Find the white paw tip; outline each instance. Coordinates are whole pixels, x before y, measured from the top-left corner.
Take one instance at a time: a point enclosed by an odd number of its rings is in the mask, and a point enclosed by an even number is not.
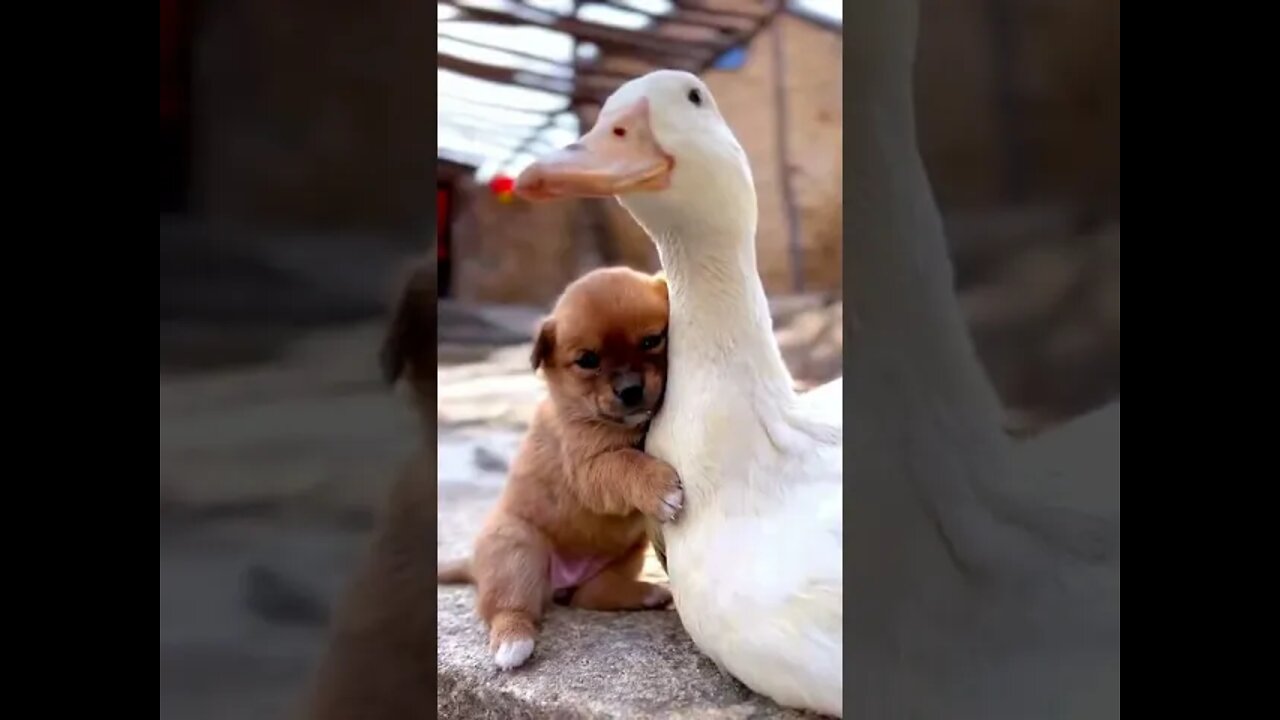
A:
[[[494,653],[494,661],[501,669],[508,670],[522,665],[530,656],[534,648],[534,641],[530,638],[503,642]]]

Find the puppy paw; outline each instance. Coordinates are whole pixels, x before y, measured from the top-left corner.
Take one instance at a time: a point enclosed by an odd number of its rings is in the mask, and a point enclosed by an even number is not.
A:
[[[675,519],[683,506],[684,498],[684,492],[682,486],[678,486],[671,490],[663,497],[661,506],[657,518],[663,522],[669,522]]]
[[[645,594],[642,603],[645,608],[652,609],[657,609],[664,608],[672,602],[673,597],[668,588],[658,585],[652,585]]]
[[[503,670],[511,670],[524,664],[531,655],[535,644],[532,638],[521,638],[502,641],[494,652],[493,657],[495,664]]]
[[[669,464],[656,460],[654,469],[650,476],[647,495],[639,506],[641,510],[661,522],[670,522],[676,518],[683,506],[684,498],[684,491],[678,475]]]

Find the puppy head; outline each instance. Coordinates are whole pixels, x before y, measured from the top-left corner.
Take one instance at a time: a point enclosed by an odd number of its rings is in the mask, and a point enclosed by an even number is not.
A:
[[[550,317],[543,321],[536,337],[531,359],[534,369],[542,369],[557,409],[570,418],[601,421],[626,427],[638,427],[650,420],[660,405],[665,388],[667,361],[666,333],[669,308],[666,280],[622,267],[596,269],[573,282],[561,296]]]

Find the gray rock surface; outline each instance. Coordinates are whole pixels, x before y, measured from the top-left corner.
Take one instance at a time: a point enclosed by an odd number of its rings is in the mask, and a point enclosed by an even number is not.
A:
[[[673,610],[605,614],[555,606],[546,619],[533,656],[526,665],[512,672],[499,672],[489,656],[485,629],[474,613],[474,590],[469,587],[445,587],[438,589],[438,708],[441,718],[798,718],[807,716],[780,709],[721,672],[693,646]],[[495,458],[512,458],[519,432],[441,427],[437,553],[442,560],[467,555],[475,532],[500,492],[504,478],[501,472],[483,467]],[[645,578],[653,582],[666,580],[652,555],[646,563]],[[477,453],[486,457],[485,462],[475,463]]]
[[[486,634],[473,613],[473,593],[468,589],[442,589],[438,595],[439,665],[438,709],[440,718],[782,718],[803,718],[804,714],[782,710],[725,675],[693,646],[673,610],[629,613],[601,613],[555,607],[547,616],[533,656],[525,666],[510,672],[499,671],[488,656]]]

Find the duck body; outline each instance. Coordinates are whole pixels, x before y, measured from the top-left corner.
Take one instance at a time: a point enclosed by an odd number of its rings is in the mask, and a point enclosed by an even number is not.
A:
[[[792,426],[780,431],[794,435],[787,446],[777,447],[765,422],[786,423],[786,417],[766,417],[750,407],[750,398],[739,396],[738,400],[670,404],[649,433],[646,451],[673,464],[686,480],[686,515],[664,530],[670,584],[682,623],[700,649],[725,670],[747,686],[785,706],[809,709],[836,716],[842,714],[842,453],[840,444],[817,438],[805,445],[805,429]],[[700,387],[722,398],[734,389],[731,380],[704,378]],[[689,488],[715,488],[695,493]]]
[[[691,278],[683,262],[695,259],[672,251],[663,258],[673,290],[668,343],[671,368],[663,409],[653,421],[646,439],[646,452],[670,463],[680,475],[686,491],[685,509],[677,522],[662,527],[668,575],[679,617],[697,646],[731,676],[782,705],[842,716],[842,505],[843,499],[842,380],[796,395],[773,334],[763,287],[749,263],[717,262],[703,254],[695,263],[741,270]]]

